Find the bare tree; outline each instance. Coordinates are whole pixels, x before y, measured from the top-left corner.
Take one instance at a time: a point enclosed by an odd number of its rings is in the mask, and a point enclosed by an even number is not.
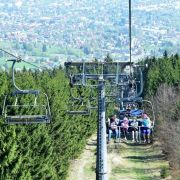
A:
[[[155,113],[157,118],[156,125],[157,123],[156,130],[156,134],[162,143],[164,150],[167,154],[170,162],[171,167],[175,169],[180,169],[180,86],[176,87],[170,87],[165,84],[162,84],[158,89],[156,95],[152,98],[153,100],[156,112]]]

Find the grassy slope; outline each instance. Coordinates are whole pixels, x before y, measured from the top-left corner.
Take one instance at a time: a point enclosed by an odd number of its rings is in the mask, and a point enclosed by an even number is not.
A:
[[[66,179],[71,180],[86,180],[95,179],[95,166],[96,159],[95,155],[96,151],[96,136],[92,136],[89,140],[86,146],[84,151],[78,159],[73,161],[71,164],[71,166],[69,172],[69,177]]]
[[[109,153],[109,162],[111,169],[110,176],[110,180],[127,179],[138,179],[142,180],[161,179],[161,172],[164,167],[168,168],[168,162],[165,160],[160,147],[157,143],[153,145],[136,145],[132,143],[127,143],[129,144],[123,144],[120,148],[114,149],[110,148],[111,153]]]
[[[108,175],[110,180],[115,180],[124,179],[129,180],[133,179],[146,180],[151,180],[151,179],[155,180],[162,179],[161,176],[162,169],[168,169],[168,162],[164,159],[164,155],[162,153],[160,145],[156,143],[153,145],[135,145],[129,142],[127,144],[123,143],[119,145],[112,144],[108,146]],[[95,156],[96,144],[95,137],[92,137],[88,143],[83,153],[80,158],[74,161],[71,166],[68,180],[77,180],[81,179],[86,180],[95,180]]]

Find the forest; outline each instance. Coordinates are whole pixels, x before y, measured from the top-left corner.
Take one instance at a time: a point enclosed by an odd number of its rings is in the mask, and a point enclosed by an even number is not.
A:
[[[21,72],[16,73],[16,84],[23,89],[39,89],[48,94],[52,116],[52,121],[50,124],[22,125],[6,125],[2,117],[0,121],[1,125],[0,132],[0,175],[1,179],[54,179],[65,179],[70,161],[79,155],[85,144],[88,137],[95,132],[96,122],[94,115],[90,117],[76,116],[65,114],[66,104],[69,100],[69,83],[63,70],[61,68],[47,71],[39,72],[26,71],[25,69]],[[0,84],[1,82],[0,97],[2,103],[5,94],[12,92],[12,85],[11,74],[6,72],[0,72]],[[3,102],[1,105],[1,112],[2,110]]]
[[[155,129],[155,138],[162,143],[163,151],[169,161],[171,171],[174,178],[180,177],[180,140],[179,142],[180,134],[180,58],[178,54],[169,56],[165,50],[163,57],[159,58],[148,58],[144,61],[149,65],[148,69],[144,70],[144,78],[145,82],[144,97],[151,100],[153,102],[155,111],[156,118]]]
[[[0,131],[0,175],[1,179],[55,179],[66,179],[71,161],[80,155],[86,143],[86,141],[92,134],[96,132],[97,115],[94,111],[91,116],[69,115],[66,112],[68,102],[70,102],[69,83],[63,68],[59,67],[52,70],[34,71],[24,69],[15,73],[16,77],[16,83],[23,89],[38,89],[48,95],[52,116],[51,124],[17,125],[6,125],[2,116],[0,122],[1,126]],[[180,130],[179,110],[180,106],[180,58],[177,54],[169,57],[166,52],[162,58],[146,58],[143,63],[148,63],[148,68],[143,70],[144,76],[144,83],[145,85],[143,97],[151,100],[154,104],[156,111],[155,137],[161,141],[163,146],[163,150],[167,155],[172,169],[176,174],[179,168],[180,162],[180,146],[179,142]],[[0,93],[1,111],[2,111],[4,96],[9,93],[11,93],[13,89],[11,76],[11,72],[2,71],[0,74],[0,82],[1,86]]]

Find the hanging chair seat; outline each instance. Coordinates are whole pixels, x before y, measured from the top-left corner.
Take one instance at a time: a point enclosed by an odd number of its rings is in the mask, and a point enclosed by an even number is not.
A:
[[[5,96],[3,111],[3,113],[6,125],[7,124],[26,124],[45,123],[50,123],[51,119],[51,114],[50,110],[49,103],[48,99],[44,99],[47,101],[42,104],[21,104],[23,105],[17,104],[10,104],[12,105],[7,104],[8,100],[8,96]],[[45,93],[42,94],[46,96],[44,97],[47,97]],[[12,97],[14,96],[9,96]]]
[[[17,95],[30,94],[39,95],[40,93],[40,91],[38,90],[16,90],[12,93],[15,97]]]
[[[6,123],[9,124],[25,124],[40,123],[50,123],[50,118],[48,116],[40,115],[15,115],[11,116],[6,116]]]
[[[81,110],[83,111],[78,110],[80,111],[67,111],[67,114],[74,115],[87,115],[87,116],[91,113],[87,110]]]
[[[83,110],[85,111],[67,111],[68,114],[73,115],[89,115],[91,113],[87,110]]]

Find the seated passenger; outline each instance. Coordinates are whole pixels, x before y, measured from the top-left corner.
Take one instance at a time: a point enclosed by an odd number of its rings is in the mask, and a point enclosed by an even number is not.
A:
[[[110,118],[108,123],[109,127],[108,134],[108,144],[110,141],[112,133],[116,134],[115,135],[115,139],[117,140],[118,136],[118,128],[117,127],[119,123],[119,118],[118,120],[115,114],[114,116]]]
[[[133,119],[130,123],[130,130],[132,133],[132,142],[138,142],[138,126],[139,122],[138,122],[136,117],[133,117]]]
[[[131,109],[131,104],[127,104],[126,107],[127,114],[128,113],[130,113]]]
[[[114,118],[116,123],[119,124],[119,120],[120,121],[117,117],[117,115],[114,115],[113,118]]]
[[[145,114],[143,114],[142,119],[143,117],[142,124],[143,130],[142,128],[143,134],[144,142],[146,142],[150,143],[150,139],[151,127],[151,122],[149,117]]]
[[[124,135],[124,139],[127,140],[127,136],[126,138],[128,132],[129,122],[128,118],[126,117],[124,117],[123,121],[121,123],[121,129]]]

